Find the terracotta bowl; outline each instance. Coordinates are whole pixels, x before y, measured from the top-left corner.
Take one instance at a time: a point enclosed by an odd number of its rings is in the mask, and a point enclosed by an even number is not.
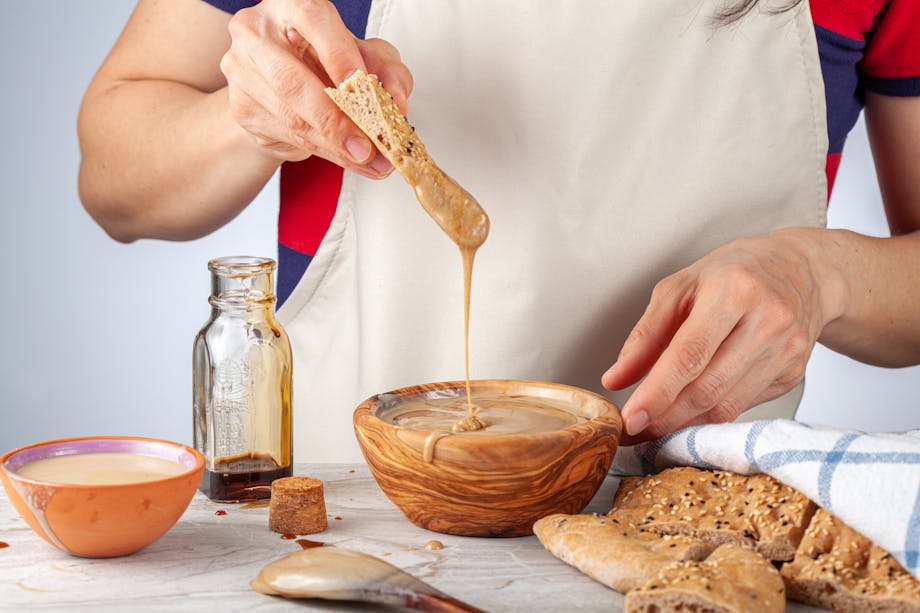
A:
[[[62,550],[78,556],[91,557],[113,557],[131,554],[154,542],[171,528],[187,508],[199,484],[204,467],[204,458],[196,450],[180,444],[161,440],[132,437],[84,437],[43,442],[13,450],[0,458],[0,478],[9,498],[18,512],[42,538]],[[86,453],[127,453],[158,457],[177,462],[187,469],[180,474],[153,481],[107,485],[59,484],[28,479],[16,473],[27,463],[46,458]]]
[[[428,432],[395,426],[386,420],[386,413],[406,402],[423,399],[465,395],[465,382],[446,382],[409,387],[372,397],[359,405],[354,414],[354,425],[358,441],[372,473],[381,489],[414,524],[434,531],[471,536],[519,536],[532,534],[533,522],[551,513],[577,513],[587,505],[605,479],[620,437],[621,421],[617,407],[610,400],[588,391],[555,383],[505,380],[472,381],[472,396],[497,393],[513,396],[546,397],[565,401],[573,413],[588,419],[581,423],[548,432],[487,435],[488,430],[447,436],[437,442],[431,463],[422,457]]]

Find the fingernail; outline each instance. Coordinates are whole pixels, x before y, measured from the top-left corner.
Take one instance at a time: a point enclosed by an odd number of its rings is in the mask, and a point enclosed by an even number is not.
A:
[[[357,136],[351,136],[346,140],[345,147],[349,155],[356,163],[363,164],[367,162],[372,153],[372,147],[370,142],[366,138]]]
[[[389,173],[393,168],[391,164],[384,155],[378,152],[368,166],[380,174],[385,175]]]
[[[649,424],[649,415],[644,411],[640,410],[628,416],[626,420],[626,428],[627,434],[633,436],[637,435],[645,429]]]

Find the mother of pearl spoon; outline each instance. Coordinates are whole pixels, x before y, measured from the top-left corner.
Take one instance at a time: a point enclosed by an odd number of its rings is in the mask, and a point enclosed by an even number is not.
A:
[[[298,598],[373,602],[406,607],[417,610],[435,613],[484,613],[483,611],[449,596],[398,568],[370,555],[335,547],[319,547],[296,552],[267,565],[249,585],[256,591],[264,594],[279,595],[290,598]]]

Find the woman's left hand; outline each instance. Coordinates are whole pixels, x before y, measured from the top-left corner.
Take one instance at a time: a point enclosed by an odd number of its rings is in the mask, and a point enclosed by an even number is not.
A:
[[[803,379],[808,358],[825,325],[839,315],[840,285],[824,262],[820,241],[810,240],[811,229],[786,229],[761,237],[741,239],[725,245],[657,284],[647,309],[626,340],[615,364],[602,376],[602,384],[609,389],[623,389],[645,377],[622,408],[625,430],[624,445],[653,439],[689,425],[731,421],[747,409],[788,392]]]

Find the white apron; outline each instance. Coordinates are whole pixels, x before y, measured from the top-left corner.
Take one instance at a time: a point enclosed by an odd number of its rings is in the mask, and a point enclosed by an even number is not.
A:
[[[476,258],[472,288],[470,352],[472,378],[519,378],[563,382],[603,393],[599,381],[647,304],[653,284],[728,241],[789,226],[824,226],[826,209],[825,159],[827,148],[824,91],[808,3],[778,16],[756,11],[736,24],[716,28],[710,20],[716,3],[709,0],[447,1],[377,0],[372,6],[366,33],[395,43],[416,81],[408,115],[435,161],[478,199],[491,218],[491,234]],[[278,314],[292,339],[294,358],[294,446],[296,461],[362,461],[352,428],[352,410],[364,398],[403,386],[464,378],[462,273],[459,250],[424,212],[409,186],[397,175],[378,182],[345,172],[338,210],[313,262]],[[792,416],[802,390],[796,390],[768,412]],[[610,395],[622,406],[626,393]]]

